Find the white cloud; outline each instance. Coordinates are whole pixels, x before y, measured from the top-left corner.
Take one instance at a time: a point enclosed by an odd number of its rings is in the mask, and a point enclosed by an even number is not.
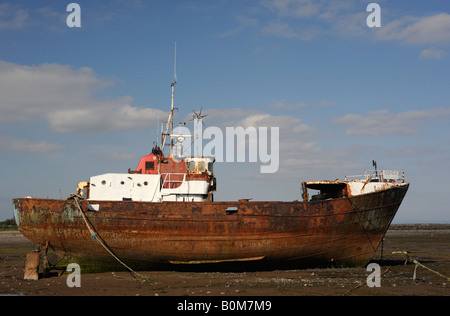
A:
[[[374,136],[399,134],[404,135],[411,135],[419,133],[418,127],[425,123],[425,119],[429,118],[438,117],[444,115],[450,115],[450,108],[435,108],[437,109],[415,110],[397,113],[393,113],[388,110],[371,111],[366,115],[350,114],[334,119],[333,123],[340,125],[345,126],[347,135],[363,135]]]
[[[384,151],[385,155],[393,157],[407,157],[416,156],[429,155],[435,153],[441,153],[445,151],[441,148],[432,146],[412,146],[414,147],[404,148],[386,149]]]
[[[446,53],[442,50],[432,49],[425,49],[421,51],[420,58],[425,59],[440,59]]]
[[[358,13],[341,13],[337,16],[332,17],[332,19],[326,19],[330,23],[331,31],[336,30],[338,34],[344,37],[370,37],[370,30],[367,26],[366,21],[368,13],[364,12]]]
[[[263,1],[263,5],[270,9],[274,11],[281,16],[289,16],[305,18],[314,16],[318,15],[320,11],[321,1],[309,0],[272,0],[270,1]]]
[[[0,150],[6,151],[26,153],[46,153],[56,151],[65,148],[64,146],[57,144],[49,143],[45,141],[42,141],[38,143],[34,143],[30,141],[25,139],[21,139],[5,136],[0,135]]]
[[[220,128],[241,126],[245,128],[250,127],[280,127],[280,137],[285,138],[289,135],[296,135],[297,139],[299,135],[303,138],[314,137],[318,135],[318,131],[304,123],[300,118],[286,115],[272,115],[259,110],[249,109],[231,108],[233,109],[208,109],[201,112],[208,115],[207,120],[203,120],[209,126],[213,126],[210,124],[217,124]],[[190,119],[193,117],[189,115],[186,119]]]
[[[319,105],[317,106],[324,107],[334,106],[336,103],[332,101],[323,100],[319,102],[318,104]]]
[[[450,14],[444,12],[430,16],[422,17],[405,16],[388,23],[377,30],[377,37],[381,40],[399,40],[411,44],[446,44],[450,42]]]
[[[358,5],[355,0],[332,1],[328,0],[262,0],[259,2],[261,7],[269,10],[274,15],[265,22],[260,22],[262,34],[295,39],[306,41],[311,40],[323,35],[338,34],[342,36],[364,36],[368,34],[368,29],[366,23],[367,13],[364,5]]]
[[[290,25],[284,22],[276,21],[271,21],[264,27],[263,28],[263,32],[268,35],[275,35],[279,37],[288,38],[294,38],[299,37],[299,35],[297,31],[293,29]]]
[[[229,37],[240,33],[247,29],[258,27],[259,23],[258,19],[243,16],[239,16],[235,18],[235,19],[237,23],[236,27],[223,33],[219,34],[219,37],[222,38]]]
[[[135,160],[139,158],[139,155],[134,153],[114,153],[110,154],[106,153],[101,154],[101,156],[102,159],[111,160],[123,161],[130,160]]]
[[[224,138],[226,135],[226,127],[241,127],[245,129],[253,126],[258,132],[260,127],[267,127],[269,135],[271,135],[271,127],[279,127],[279,155],[280,163],[279,168],[274,175],[281,178],[293,180],[300,178],[299,171],[304,177],[306,172],[313,170],[320,171],[327,170],[335,165],[336,154],[325,150],[320,147],[317,141],[321,133],[315,128],[308,125],[301,119],[293,116],[285,115],[274,115],[266,113],[260,110],[232,108],[233,109],[217,109],[209,108],[201,112],[208,115],[204,122],[207,126],[202,128],[204,130],[215,125],[221,129]],[[244,144],[240,143],[236,150],[243,150],[247,152],[250,144],[248,142]],[[264,176],[255,169],[256,173],[251,176],[256,177]],[[227,148],[225,148],[226,141],[223,141],[224,150],[223,154],[225,158]],[[186,120],[192,119],[192,115],[187,115]],[[204,147],[210,140],[203,140]],[[186,126],[193,132],[194,126]],[[268,147],[272,149],[272,143],[268,143]],[[267,136],[271,142],[271,136]]]
[[[215,124],[221,127],[230,126],[234,126],[236,121],[248,116],[262,114],[263,112],[259,110],[252,109],[236,108],[219,109],[211,108],[201,110],[203,114],[207,114],[208,116],[204,121],[208,125]],[[193,113],[186,115],[185,120],[188,121],[193,118]]]
[[[353,37],[375,39],[385,41],[398,41],[410,44],[431,44],[435,45],[446,44],[450,43],[450,14],[442,12],[427,16],[395,15],[392,10],[381,5],[381,13],[382,27],[372,29],[367,26],[366,21],[369,14],[366,10],[367,4],[360,1],[352,0],[333,1],[329,0],[259,0],[258,8],[253,10],[254,14],[265,11],[269,14],[246,18],[252,22],[243,24],[248,28],[258,28],[262,35],[270,35],[288,39],[311,40],[321,36],[338,35],[344,37]],[[242,28],[240,21],[238,27],[226,34],[232,35]]]
[[[23,28],[27,25],[29,18],[29,14],[23,9],[9,3],[0,4],[0,30],[18,30]]]
[[[273,115],[256,110],[247,110],[233,109],[227,110],[213,109],[209,109],[204,112],[208,114],[207,126],[211,126],[211,120],[218,118],[224,136],[225,134],[225,127],[242,127],[246,129],[249,127],[268,127],[270,132],[272,127],[279,127],[279,158],[280,164],[278,169],[274,176],[292,180],[300,178],[300,171],[304,177],[307,172],[314,170],[327,170],[334,165],[336,158],[336,154],[327,151],[321,148],[317,142],[319,135],[319,131],[305,123],[299,118],[286,115]],[[240,144],[239,150],[248,150],[248,144]],[[259,177],[264,175],[257,173],[251,176]],[[270,143],[268,147],[272,147]]]
[[[280,20],[274,20],[266,24],[262,29],[262,33],[265,35],[273,35],[279,37],[296,39],[300,40],[305,41],[311,40],[317,37],[322,32],[321,28],[316,25],[310,25],[307,27],[301,27],[297,25],[290,24]]]
[[[320,144],[320,131],[304,123],[302,119],[296,117],[284,115],[277,116],[263,113],[248,116],[236,122],[236,126],[240,126],[247,127],[251,126],[258,127],[264,126],[269,127],[279,127],[279,167],[277,171],[273,176],[284,183],[292,181],[300,181],[300,179],[317,179],[317,177],[332,177],[336,172],[336,166],[339,166],[339,172],[338,176],[342,176],[341,172],[345,170],[354,170],[355,166],[354,158],[341,148],[336,149],[332,148],[323,148]],[[267,176],[258,172],[252,176],[256,178],[263,178]]]
[[[285,102],[287,101],[283,100],[279,100],[281,101],[274,101],[274,102],[271,107],[278,110],[290,110],[298,108],[303,108],[309,106],[309,104],[305,102],[301,102],[296,104],[290,104]]]
[[[103,89],[112,86],[113,82],[100,78],[89,68],[85,67],[78,69],[56,64],[44,64],[36,66],[26,66],[0,61],[0,122],[8,123],[19,122],[26,122],[39,119],[45,119],[53,131],[62,133],[102,131],[130,130],[148,127],[152,124],[157,123],[157,118],[166,115],[163,111],[157,109],[136,107],[132,105],[133,100],[130,96],[120,97],[113,99],[99,99],[96,95]]]
[[[290,116],[282,115],[284,116],[276,116],[264,113],[262,114],[250,115],[237,122],[236,121],[236,126],[241,126],[245,128],[250,126],[255,127],[280,127],[280,137],[286,139],[291,139],[300,137],[305,139],[309,137],[317,135],[317,130],[303,123],[301,119]]]

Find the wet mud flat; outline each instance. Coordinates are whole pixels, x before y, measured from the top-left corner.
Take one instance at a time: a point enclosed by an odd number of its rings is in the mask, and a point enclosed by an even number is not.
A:
[[[26,254],[32,252],[34,245],[17,232],[0,232],[0,295],[41,296],[83,295],[90,296],[216,296],[224,297],[237,296],[295,296],[299,295],[320,296],[328,295],[333,296],[399,296],[403,295],[438,296],[450,296],[450,249],[450,225],[417,224],[419,225],[393,225],[386,235],[385,240],[372,261],[380,266],[380,287],[369,287],[366,282],[373,270],[367,271],[366,267],[356,268],[305,268],[289,265],[268,265],[263,262],[249,263],[202,265],[172,265],[162,266],[152,271],[140,271],[133,277],[128,271],[95,273],[80,273],[80,287],[70,287],[66,284],[70,273],[60,275],[53,273],[36,281],[23,280]],[[413,260],[422,264],[416,267]]]

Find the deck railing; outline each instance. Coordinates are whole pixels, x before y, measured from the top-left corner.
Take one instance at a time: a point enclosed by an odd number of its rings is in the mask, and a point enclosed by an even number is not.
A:
[[[364,180],[368,182],[372,181],[387,182],[405,182],[405,176],[404,171],[390,170],[383,170],[379,171],[373,170],[368,171],[366,169],[364,175],[355,175],[345,176],[345,180],[346,182],[354,180]]]

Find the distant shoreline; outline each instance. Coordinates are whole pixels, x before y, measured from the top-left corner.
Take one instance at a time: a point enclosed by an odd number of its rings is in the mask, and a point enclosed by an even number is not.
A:
[[[445,230],[450,229],[450,224],[442,224],[426,223],[422,223],[420,224],[391,224],[389,228],[389,230]]]

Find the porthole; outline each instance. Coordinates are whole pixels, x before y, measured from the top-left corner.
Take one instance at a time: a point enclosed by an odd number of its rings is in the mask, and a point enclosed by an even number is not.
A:
[[[146,181],[145,180],[143,184],[146,186],[148,185],[148,182]]]
[[[102,183],[102,185],[106,185],[106,181],[104,180],[100,183]]]

